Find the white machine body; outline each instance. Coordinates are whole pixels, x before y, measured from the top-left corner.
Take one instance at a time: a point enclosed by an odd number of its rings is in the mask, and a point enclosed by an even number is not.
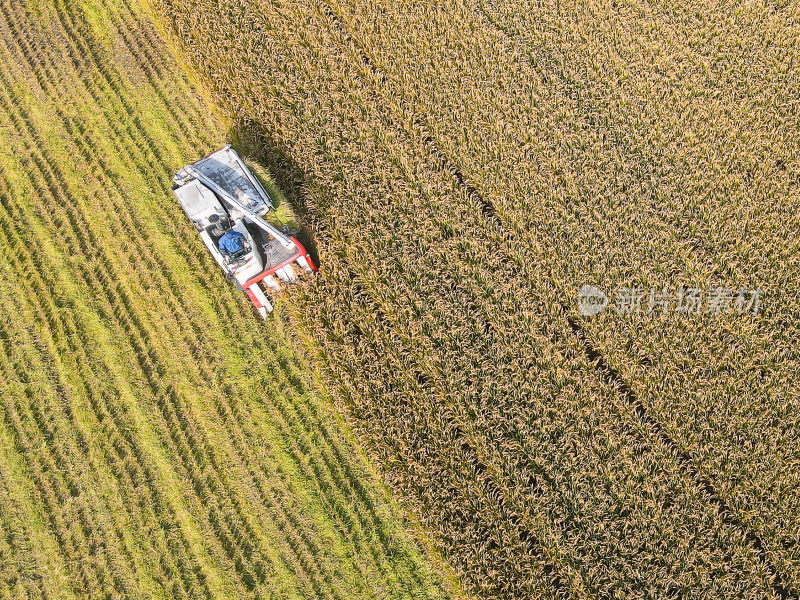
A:
[[[174,179],[173,190],[184,211],[192,222],[212,256],[230,279],[246,292],[263,317],[273,309],[272,294],[280,291],[283,284],[294,283],[301,275],[316,272],[317,268],[304,248],[295,238],[281,231],[261,217],[274,208],[270,196],[232,148],[227,146],[178,171]]]

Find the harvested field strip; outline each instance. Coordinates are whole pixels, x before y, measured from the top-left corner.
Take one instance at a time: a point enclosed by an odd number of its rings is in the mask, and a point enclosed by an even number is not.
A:
[[[247,454],[247,449],[241,444],[237,447],[236,451],[245,457]],[[208,373],[201,373],[200,375],[202,380],[209,380],[210,377]],[[110,182],[101,181],[102,187],[107,187]],[[133,257],[131,260],[139,262],[142,259],[139,257]],[[180,307],[170,307],[175,310],[176,314],[180,312]],[[117,232],[120,237],[124,236],[121,230],[120,232]],[[241,420],[241,415],[237,415],[238,418],[235,420]],[[230,434],[233,436],[232,439],[238,439],[234,434]],[[241,439],[241,434],[237,437]],[[375,553],[374,548],[371,552]],[[120,214],[118,211],[114,214]],[[119,210],[123,210],[122,206]],[[193,354],[197,351],[193,350]],[[143,264],[147,264],[146,262]]]
[[[29,481],[22,474],[24,470],[19,459],[11,450],[13,443],[7,430],[3,427],[0,431],[2,454],[0,458],[0,483],[1,504],[4,508],[1,526],[3,550],[2,563],[4,598],[22,597],[37,598],[75,598],[63,573],[65,569],[58,552],[56,541],[48,531],[45,520],[41,514],[28,510],[33,492]]]
[[[139,339],[138,345],[138,359],[142,365],[143,372],[148,379],[148,384],[160,394],[164,391],[171,395],[169,390],[163,390],[154,375],[161,369],[150,355],[154,346],[153,339],[145,332],[141,331],[137,332],[133,327],[132,322],[128,321],[127,325],[122,323],[126,333],[134,340]],[[231,536],[236,527],[235,522],[243,523],[245,518],[241,513],[235,515],[229,514],[221,518],[213,513],[209,518],[221,529],[219,534],[223,536],[222,543],[230,547],[231,559],[238,562],[236,566],[242,571],[244,576],[249,575],[244,564],[237,551],[233,549],[237,543]],[[168,428],[173,432],[179,432],[183,429],[188,438],[173,435],[173,440],[179,449],[185,454],[190,453],[189,448],[196,449],[198,445],[204,444],[196,440],[191,432],[186,430],[185,424],[179,422],[178,412],[174,412],[171,408],[164,407]],[[116,275],[105,276],[101,274],[96,280],[89,279],[87,283],[91,286],[101,288],[113,288],[114,283],[117,279]],[[110,296],[109,301],[110,316],[114,317],[115,307],[128,305],[129,301],[125,300],[123,296]],[[219,495],[231,488],[231,483],[211,481],[212,489]],[[96,246],[96,241],[82,243],[84,251],[88,252],[90,248]],[[195,486],[199,486],[203,491],[207,489],[201,479],[194,478]],[[206,457],[213,461],[208,447],[205,447]],[[56,206],[47,207],[47,212],[54,211]],[[252,531],[247,537],[258,539]],[[177,397],[172,397],[173,402],[182,403]],[[63,174],[58,174],[58,180],[64,180]],[[139,317],[133,316],[133,324],[137,321]],[[236,507],[238,503],[232,501],[231,506]],[[191,470],[190,475],[196,477]],[[182,404],[181,409],[186,407]]]
[[[72,366],[82,382],[82,391],[88,395],[97,419],[94,426],[108,434],[112,448],[104,448],[109,465],[123,485],[119,491],[120,495],[126,502],[130,501],[129,494],[133,491],[141,491],[142,495],[138,500],[138,508],[146,515],[156,510],[163,515],[162,519],[174,519],[158,488],[152,486],[146,490],[141,489],[141,484],[154,478],[147,464],[142,462],[141,457],[144,451],[139,443],[129,432],[132,425],[128,417],[122,427],[116,426],[113,415],[119,419],[126,419],[121,407],[112,405],[106,401],[107,395],[100,392],[104,386],[94,373],[87,370],[87,366],[97,362],[86,354],[86,347],[90,347],[89,340],[84,332],[79,331],[74,321],[62,324],[55,309],[34,319],[60,333],[59,340],[53,342],[55,348],[66,359],[74,356],[76,361]],[[163,555],[163,563],[170,570],[167,577],[176,582],[191,573],[185,564],[185,573],[178,572],[170,561],[171,557],[163,544],[157,551]],[[77,339],[81,343],[64,346],[65,340]],[[44,286],[40,285],[29,291],[42,293]],[[174,540],[186,549],[186,541],[179,538]],[[182,550],[177,560],[187,560]],[[133,517],[139,513],[129,505]],[[102,378],[111,379],[111,374],[106,372]],[[3,221],[4,225],[8,225],[10,221]],[[140,526],[148,525],[145,520]],[[44,264],[38,260],[35,264]],[[48,298],[49,294],[41,297]]]
[[[75,436],[70,434],[63,414],[59,409],[62,402],[57,389],[44,389],[45,385],[28,383],[25,392],[29,403],[7,403],[4,408],[6,420],[13,426],[18,452],[25,454],[34,474],[46,510],[64,551],[77,559],[76,564],[84,566],[77,580],[87,588],[122,593],[129,588],[132,577],[131,566],[120,547],[117,536],[109,520],[115,512],[97,492],[98,486],[80,476],[78,469],[68,457],[77,452]],[[19,357],[3,357],[3,369],[5,378],[25,384],[25,363],[30,372],[47,368],[30,351]],[[3,324],[4,337],[34,344],[19,328]],[[29,450],[40,438],[47,441],[38,452]],[[73,497],[73,502],[66,502],[66,497]],[[72,527],[68,525],[73,520],[78,522]]]
[[[19,207],[15,207],[16,209],[13,215],[14,219],[11,223],[15,222],[19,223],[25,213],[20,214],[21,208]],[[24,294],[26,296],[34,298],[42,296],[42,297],[47,298],[47,295],[42,295],[41,290],[37,295],[35,292],[38,290],[32,290],[34,293]],[[91,277],[91,271],[85,267],[83,267],[83,271],[87,277]],[[51,316],[43,321],[49,324],[54,322],[54,320]],[[34,225],[30,219],[26,219],[25,221],[28,226],[32,228]],[[42,209],[40,214],[49,214],[48,210],[50,207]],[[51,284],[46,287],[52,290],[58,289],[55,285]],[[104,286],[95,284],[93,287],[96,289],[104,289]],[[92,345],[88,339],[84,343],[86,347],[91,347]],[[40,261],[40,265],[44,266],[47,263],[44,261]],[[13,198],[16,194],[12,192],[9,196]],[[64,227],[62,225],[58,228],[63,232]],[[76,352],[79,350],[72,348],[72,352]],[[67,354],[68,357],[71,354]],[[57,312],[54,314],[58,314]]]
[[[13,295],[28,299],[19,321],[12,322],[7,336],[23,349],[39,347],[39,363],[47,364],[49,354],[62,357],[50,371],[42,367],[43,381],[52,382],[54,400],[29,417],[24,404],[7,405],[4,421],[16,425],[13,434],[19,453],[32,440],[55,431],[67,444],[42,447],[41,464],[75,464],[75,477],[62,483],[28,463],[63,554],[73,559],[90,547],[86,560],[74,562],[69,581],[81,596],[142,593],[154,597],[240,597],[276,593],[284,597],[444,597],[443,591],[391,514],[392,508],[367,480],[371,477],[347,440],[328,422],[318,429],[325,412],[303,364],[263,327],[254,327],[250,309],[235,293],[217,294],[221,280],[168,193],[169,175],[197,150],[189,122],[164,103],[170,88],[158,90],[145,100],[160,117],[145,124],[141,89],[136,92],[79,12],[105,10],[100,3],[39,3],[41,22],[34,22],[24,4],[4,2],[2,83],[0,119],[15,136],[6,141],[9,152],[1,164],[5,242],[29,249],[7,266],[9,273],[30,275],[15,284]],[[48,488],[79,490],[74,502],[84,526],[74,531],[59,509],[64,493],[50,503]],[[9,358],[10,380],[24,380],[27,374],[15,355]],[[129,9],[129,18],[110,17],[116,27],[145,27]],[[118,38],[129,57],[136,58],[130,30]],[[144,65],[150,87],[160,86],[155,72]],[[98,554],[81,532],[101,544]],[[88,105],[105,108],[93,115],[85,109]],[[208,331],[208,320],[218,325],[217,331]],[[174,240],[175,225],[184,238]],[[90,449],[85,460],[77,448]]]
[[[791,133],[798,114],[787,107],[784,91],[786,54],[772,62],[759,62],[750,77],[768,82],[749,102],[788,110],[775,125],[775,108],[746,115],[759,125],[733,130],[751,137],[757,150],[746,156],[738,139],[735,153],[723,148],[732,131],[726,106],[739,100],[696,89],[694,97],[707,97],[720,138],[709,149],[690,141],[667,146],[658,139],[674,116],[650,115],[656,125],[639,122],[637,104],[607,103],[633,82],[657,80],[655,74],[631,74],[615,91],[592,61],[555,37],[547,43],[530,39],[545,32],[522,6],[495,11],[482,5],[452,3],[431,11],[387,7],[375,21],[373,6],[341,9],[355,13],[353,28],[362,34],[361,47],[385,50],[369,59],[388,71],[383,84],[429,115],[434,137],[466,171],[521,241],[516,250],[532,268],[553,274],[551,303],[574,302],[576,288],[590,280],[608,289],[616,285],[662,286],[683,284],[762,287],[770,303],[758,319],[678,316],[618,319],[611,314],[582,324],[593,347],[605,355],[646,406],[748,528],[761,538],[769,561],[794,581],[798,562],[796,503],[794,416],[785,399],[797,397],[797,380],[785,376],[793,372],[795,328],[789,315],[797,312],[795,236],[780,232],[797,230],[797,144]],[[774,20],[766,28],[740,27],[748,35],[778,40],[774,48],[796,46],[797,37]],[[676,135],[685,137],[708,123],[694,105],[677,110]],[[743,186],[735,160],[752,161],[753,186]],[[613,180],[598,190],[595,164],[585,164],[586,159],[609,167]],[[661,87],[655,87],[651,99],[641,89],[632,94],[665,111]],[[492,20],[513,24],[494,35],[479,11],[493,11]],[[627,63],[618,57],[614,67],[641,71],[658,60]],[[692,179],[696,172],[720,172],[719,182]],[[729,36],[731,25],[711,17],[708,21]],[[589,28],[607,36],[602,15]],[[731,53],[726,66],[741,70],[737,52]],[[440,95],[452,82],[462,88],[461,94]],[[503,37],[509,33],[526,40],[522,47]],[[462,79],[465,68],[487,76]],[[679,49],[681,35],[663,36]],[[693,153],[692,159],[674,153],[683,146]],[[455,14],[460,20],[467,37],[453,26]],[[569,17],[580,22],[590,14],[575,13]],[[551,133],[569,128],[574,132],[560,137]],[[493,96],[481,94],[489,80]],[[713,169],[703,170],[707,161],[716,161]],[[531,94],[541,102],[532,104],[525,99]],[[629,198],[619,199],[619,186]],[[499,118],[486,119],[492,109]],[[737,18],[757,15],[744,11]],[[728,202],[730,192],[740,201]]]
[[[107,148],[105,139],[96,135],[91,123],[85,122],[76,103],[68,100],[61,95],[58,86],[47,78],[53,76],[45,69],[34,68],[39,82],[48,81],[44,89],[58,97],[59,103],[63,103],[72,108],[73,114],[67,114],[56,104],[55,109],[63,124],[73,138],[81,153],[87,160],[93,169],[101,169],[109,181],[103,182],[112,187],[124,184],[125,180],[110,169],[98,148]],[[129,137],[130,129],[127,133],[115,128],[115,133],[122,138],[118,143],[111,145],[107,152],[125,152],[127,158],[144,173],[148,173],[152,170],[150,161],[137,161],[135,156],[128,154],[128,148],[132,145],[137,147],[145,143],[138,130],[133,130],[134,137]],[[119,208],[118,214],[123,218],[130,217],[125,223],[126,231],[147,231],[148,223],[139,216],[139,211],[134,211],[119,198],[114,196]],[[49,61],[41,58],[37,61],[30,58],[34,54],[27,45],[25,36],[18,35],[19,27],[12,27],[11,31],[23,52],[23,56],[33,65],[43,64],[47,65]],[[185,289],[176,283],[174,273],[178,270],[188,268],[187,262],[177,264],[169,275],[171,279],[170,289],[176,293]],[[188,236],[194,232],[185,222],[174,222],[179,233]],[[16,25],[14,6],[9,8],[9,24]],[[168,194],[168,187],[164,180],[156,179],[156,185]],[[196,260],[209,260],[202,251],[198,251]],[[159,215],[155,210],[147,215],[163,220],[163,215]],[[206,270],[199,273],[208,281],[210,273]],[[146,243],[140,247],[149,252],[152,246]],[[201,326],[195,322],[190,325],[196,330]],[[109,116],[108,120],[112,123],[116,120],[114,116]],[[184,303],[191,305],[192,301],[183,298]],[[156,269],[151,262],[154,271],[159,272],[164,269]],[[91,94],[92,88],[86,88]]]
[[[445,175],[417,156],[424,148],[395,124],[408,116],[363,103],[363,77],[370,72],[357,55],[327,54],[331,48],[344,48],[322,7],[314,4],[252,8],[246,15],[249,31],[262,32],[257,49],[240,48],[220,58],[219,48],[204,50],[190,40],[236,38],[220,17],[183,11],[178,3],[168,3],[166,15],[198,65],[203,65],[210,84],[244,122],[255,122],[276,146],[271,153],[310,170],[288,174],[300,180],[309,211],[330,254],[324,282],[307,300],[307,308],[323,306],[314,336],[324,348],[328,366],[393,480],[422,511],[471,585],[488,595],[524,596],[558,591],[535,587],[551,578],[564,593],[602,594],[632,586],[662,586],[665,594],[698,587],[705,577],[688,573],[707,559],[671,556],[666,547],[685,547],[676,541],[645,553],[641,548],[685,529],[676,522],[703,522],[704,550],[738,574],[715,585],[736,587],[749,579],[759,594],[770,595],[768,575],[762,578],[758,558],[740,533],[725,525],[712,504],[696,496],[697,488],[678,463],[590,365],[565,318],[550,324],[536,309],[539,298],[508,261],[503,233],[487,229],[484,216]],[[562,453],[569,424],[575,452],[593,436],[613,435],[598,464],[611,464],[608,476],[628,483],[610,496],[607,504],[629,507],[614,517],[605,512],[601,480],[586,482],[573,455]],[[581,532],[593,515],[608,528],[620,527],[620,537],[589,545],[593,534]],[[245,95],[237,92],[233,72],[256,84],[247,73],[260,72],[260,80],[286,82],[285,88],[250,87]],[[554,423],[553,438],[544,437],[545,421],[531,425],[533,406]],[[631,508],[640,501],[642,480],[652,484],[652,506]],[[586,403],[552,412],[539,398]],[[482,552],[494,527],[496,543],[488,549],[513,555],[515,562]],[[655,513],[664,515],[664,531],[645,533]],[[519,472],[536,474],[545,481],[540,485],[521,480]],[[576,413],[589,420],[584,425],[564,421]],[[304,22],[302,32],[293,32],[291,23]],[[737,558],[721,555],[734,546]],[[447,478],[456,476],[457,486],[446,486]],[[475,490],[458,490],[469,481]],[[653,558],[636,565],[644,553]],[[621,571],[630,579],[613,579]],[[619,549],[633,543],[629,554]],[[537,450],[528,448],[538,438]]]

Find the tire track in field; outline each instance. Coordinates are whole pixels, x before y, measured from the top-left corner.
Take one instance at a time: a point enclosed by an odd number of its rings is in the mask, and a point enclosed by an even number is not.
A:
[[[772,589],[781,599],[798,598],[797,593],[788,586],[781,574],[766,552],[762,539],[735,514],[719,494],[712,481],[697,470],[691,459],[648,411],[623,380],[589,344],[582,328],[570,315],[568,307],[562,303],[560,318],[567,322],[590,363],[597,365],[598,375],[617,390],[619,398],[632,408],[640,423],[665,445],[688,477],[693,481],[718,513],[724,523],[739,531],[757,555],[772,577]],[[474,203],[489,224],[500,232],[515,248],[521,248],[515,241],[514,233],[504,224],[493,204],[482,196],[456,164],[438,145],[422,117],[415,117],[413,122],[418,131],[403,131],[407,135],[420,139],[427,150],[444,171],[450,175],[469,201]],[[322,3],[322,10],[342,37],[349,42],[364,64],[380,83],[385,83],[387,79],[358,41],[351,36],[334,10],[323,0],[318,0]]]
[[[704,266],[706,271],[718,277],[723,274],[730,280],[735,281],[739,278],[735,269],[727,262],[717,262],[706,251],[704,241],[688,230],[686,222],[673,217],[673,213],[669,211],[666,222],[670,229],[678,232],[677,243],[684,242],[684,246],[689,248],[697,263]],[[619,372],[611,367],[600,351],[592,345],[590,337],[580,323],[571,317],[567,317],[571,326],[588,352],[603,362],[600,366],[606,377],[618,383],[622,396],[631,401],[637,411],[642,410],[647,411],[646,406],[635,394]],[[700,479],[704,489],[722,501],[720,508],[723,514],[749,529],[748,537],[753,545],[766,555],[768,551],[762,539],[753,527],[747,525],[744,519],[736,516],[739,511],[732,509],[717,492],[713,476],[702,474],[701,470],[694,466],[687,452],[680,449],[679,460],[687,463]],[[502,24],[486,7],[484,0],[477,0],[478,11],[491,26],[512,43],[522,47],[525,59],[533,64],[530,55],[530,44],[518,30]],[[639,164],[646,164],[648,160],[641,149],[634,146],[628,146],[627,151],[638,159]],[[800,591],[778,578],[776,582],[794,597],[800,597]],[[795,545],[794,540],[777,538],[774,545],[789,549]],[[636,356],[626,355],[641,368],[646,369],[652,365]],[[560,78],[573,88],[580,83],[562,71]],[[655,423],[658,435],[669,435],[660,423]],[[785,321],[778,321],[777,326],[783,330],[788,326]],[[776,566],[775,574],[780,576],[780,571]],[[566,306],[564,310],[569,314],[569,310]]]
[[[602,377],[617,390],[619,396],[630,406],[643,425],[667,446],[672,454],[687,474],[707,497],[725,523],[740,531],[768,569],[773,577],[773,589],[779,597],[784,599],[800,597],[785,581],[779,570],[768,556],[764,543],[760,536],[737,516],[737,512],[731,508],[718,492],[711,478],[700,472],[695,466],[691,458],[669,434],[662,425],[648,410],[617,371],[611,367],[606,358],[593,346],[582,325],[570,315],[569,306],[561,304],[562,313],[588,358],[597,368]],[[444,168],[452,174],[458,184],[464,188],[467,195],[481,207],[482,212],[489,215],[494,224],[501,226],[513,243],[514,234],[503,224],[491,202],[483,198],[481,194],[467,182],[466,178],[458,168],[439,148],[426,126],[419,122],[425,133],[423,140],[437,159],[441,160]],[[486,18],[507,37],[511,35],[485,14]],[[717,268],[708,261],[704,253],[699,253],[698,259]],[[690,243],[691,248],[696,249],[696,244]],[[520,249],[524,246],[514,244]]]
[[[620,398],[633,409],[640,422],[668,447],[671,453],[684,471],[697,485],[725,523],[740,531],[771,575],[773,591],[782,599],[799,598],[798,594],[788,586],[781,574],[766,552],[763,541],[760,536],[739,519],[719,494],[711,480],[697,470],[690,458],[647,410],[620,376],[590,344],[582,327],[570,315],[568,307],[562,304],[562,319],[566,320],[591,363],[597,365],[598,374],[616,389]],[[493,204],[482,196],[460,169],[438,145],[422,118],[415,118],[415,124],[419,129],[417,133],[422,142],[444,171],[448,172],[470,201],[474,202],[491,226],[502,231],[504,236],[516,247],[521,248],[514,241],[514,234],[506,227]],[[343,25],[337,14],[326,4],[323,10],[344,38],[352,43],[364,63],[380,82],[386,82],[386,77],[377,67],[358,41],[351,36]]]

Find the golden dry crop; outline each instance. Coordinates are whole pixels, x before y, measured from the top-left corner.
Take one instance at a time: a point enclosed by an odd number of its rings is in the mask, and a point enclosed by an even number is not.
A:
[[[309,342],[387,479],[424,520],[468,586],[484,597],[795,597],[800,590],[796,356],[797,336],[798,66],[797,7],[768,4],[604,2],[376,2],[308,0],[297,2],[152,0],[175,43],[283,178],[317,238],[324,265],[320,279],[296,292],[296,322],[310,330]],[[576,312],[575,290],[586,282],[613,289],[697,286],[762,289],[765,306],[759,314],[619,314],[611,310],[591,320]]]

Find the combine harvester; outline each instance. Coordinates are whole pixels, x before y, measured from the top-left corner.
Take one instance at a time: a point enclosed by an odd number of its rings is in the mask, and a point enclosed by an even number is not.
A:
[[[262,316],[273,310],[272,294],[281,291],[281,283],[288,284],[296,282],[301,274],[317,272],[317,268],[303,246],[293,237],[281,231],[261,217],[274,208],[270,196],[232,148],[227,146],[182,169],[175,176],[173,190],[185,212],[196,228],[211,254],[226,273],[226,277],[235,281],[240,289],[244,290]]]

